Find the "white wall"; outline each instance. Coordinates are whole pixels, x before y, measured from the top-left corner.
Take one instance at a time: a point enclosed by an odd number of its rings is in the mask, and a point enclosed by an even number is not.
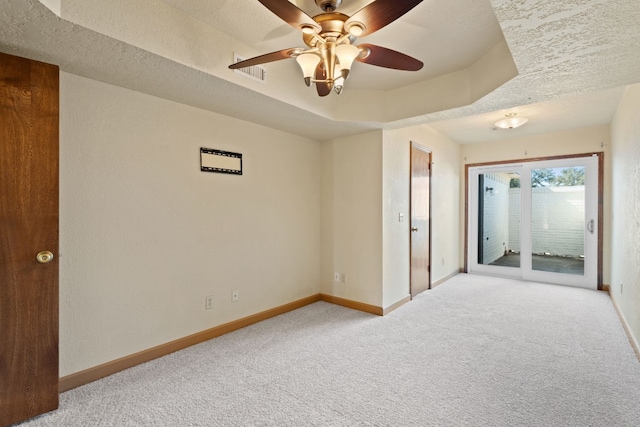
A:
[[[611,183],[610,126],[598,126],[593,127],[513,139],[495,142],[463,145],[461,155],[463,160],[461,173],[464,177],[464,165],[469,164],[544,157],[595,152],[604,152],[604,211],[603,274],[603,280],[606,285],[610,282],[611,226]],[[459,199],[464,207],[464,182]],[[465,254],[461,250],[461,263]],[[462,230],[464,226],[463,219],[461,224]]]
[[[320,261],[320,143],[249,123],[62,72],[61,77],[60,258],[60,372],[63,376],[295,300],[319,293]],[[200,146],[243,153],[244,176],[199,172],[199,153]],[[206,295],[214,295],[214,309],[204,310]],[[230,295],[235,288],[240,291],[240,301],[232,304]]]
[[[459,194],[462,181],[460,177],[460,145],[442,134],[425,125],[401,129],[384,131],[384,211],[383,215],[384,245],[384,308],[389,306],[406,296],[409,292],[409,226],[410,150],[412,141],[432,151],[431,202],[431,222],[432,226],[431,245],[431,283],[435,282],[459,271],[460,235],[460,216]],[[406,213],[404,223],[398,223],[398,215],[401,211]]]
[[[323,293],[381,307],[382,300],[382,131],[376,131],[322,142],[322,236],[321,289]],[[333,281],[335,272],[344,274],[346,278],[345,283]]]
[[[425,126],[387,132],[377,131],[322,143],[63,72],[61,76],[60,261],[60,376],[64,376],[320,292],[386,308],[409,294],[409,141],[415,141],[432,150],[435,162],[432,179],[433,259],[432,282],[458,271],[460,145]],[[199,147],[213,148],[243,153],[244,176],[199,172]],[[214,296],[214,309],[204,310],[205,296]],[[335,283],[333,272],[343,272],[347,283]],[[230,295],[235,288],[240,291],[240,301],[232,304]],[[405,222],[398,222],[399,212],[405,213]]]
[[[383,301],[382,305],[386,308],[407,297],[410,293],[410,172],[410,160],[411,140],[402,136],[398,137],[392,132],[385,132],[382,145],[383,155],[383,183],[382,206],[383,214],[381,227],[383,235]],[[403,214],[403,222],[400,222],[400,214]]]
[[[622,312],[638,347],[640,343],[640,270],[638,266],[640,257],[640,89],[640,85],[627,87],[624,97],[612,122],[611,128],[613,181],[612,185],[615,190],[612,201],[612,232],[611,273],[611,294]]]
[[[386,308],[408,296],[410,292],[409,237],[410,148],[413,141],[432,151],[435,164],[432,169],[432,283],[459,271],[459,225],[460,145],[426,126],[417,126],[398,130],[379,131],[322,142],[323,179],[322,200],[323,217],[322,240],[322,292],[331,295]],[[346,273],[347,283],[335,283],[334,272]],[[404,213],[404,222],[399,221],[399,213]]]

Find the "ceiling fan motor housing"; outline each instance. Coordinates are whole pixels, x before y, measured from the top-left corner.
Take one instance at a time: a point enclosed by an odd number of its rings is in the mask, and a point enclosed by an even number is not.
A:
[[[315,2],[323,11],[328,12],[332,12],[336,10],[340,5],[342,2],[342,0],[315,0]]]
[[[344,26],[344,22],[350,18],[346,15],[336,12],[324,13],[313,18],[322,28],[318,34],[324,38],[331,37],[338,38],[346,33]],[[306,44],[311,47],[315,46],[315,40],[313,34],[303,34],[303,39]]]

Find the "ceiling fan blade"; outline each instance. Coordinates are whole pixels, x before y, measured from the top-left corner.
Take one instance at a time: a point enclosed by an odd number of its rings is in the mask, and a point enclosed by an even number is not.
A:
[[[321,26],[302,10],[287,0],[257,0],[272,12],[290,25],[300,31],[304,27],[313,27],[318,33],[321,29]]]
[[[368,52],[368,55],[363,58],[357,57],[356,60],[368,64],[393,69],[409,71],[418,71],[425,65],[420,61],[410,56],[390,49],[375,45],[367,44],[363,44],[358,46],[362,51]]]
[[[262,55],[244,60],[236,63],[229,66],[230,69],[238,69],[247,67],[285,59],[291,58],[293,53],[301,49],[292,48],[282,50]]]
[[[329,95],[331,92],[331,86],[328,82],[316,81],[315,83],[318,95],[322,97]],[[315,76],[315,80],[326,80],[327,76],[326,75],[322,62],[317,65]]]
[[[347,28],[353,23],[362,23],[365,27],[360,37],[368,35],[386,26],[400,17],[422,2],[422,0],[376,0],[361,9],[349,18],[345,23],[345,28]]]

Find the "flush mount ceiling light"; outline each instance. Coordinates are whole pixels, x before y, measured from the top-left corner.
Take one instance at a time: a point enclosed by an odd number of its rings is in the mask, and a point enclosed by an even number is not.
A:
[[[528,118],[520,117],[516,117],[518,113],[509,113],[505,115],[505,119],[500,120],[495,123],[495,126],[502,129],[513,129],[523,125],[528,122]]]
[[[379,46],[368,44],[354,45],[356,38],[369,35],[394,21],[418,5],[423,0],[376,0],[361,9],[350,17],[335,11],[343,0],[314,0],[324,13],[311,17],[287,0],[257,0],[273,13],[295,28],[301,31],[303,40],[308,48],[291,48],[262,55],[230,65],[229,69],[237,69],[294,57],[302,70],[304,81],[307,86],[315,84],[318,96],[327,96],[333,90],[338,94],[342,93],[345,80],[349,77],[352,64],[356,61],[381,67],[409,71],[419,71],[423,66],[422,62],[405,54]]]

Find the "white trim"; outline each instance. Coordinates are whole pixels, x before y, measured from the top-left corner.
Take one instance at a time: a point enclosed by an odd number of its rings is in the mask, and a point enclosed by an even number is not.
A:
[[[469,273],[473,273],[522,279],[525,280],[559,284],[597,290],[598,228],[598,168],[599,164],[597,156],[581,157],[526,162],[519,162],[490,166],[469,167],[468,174],[468,233],[467,238],[468,252],[467,256]],[[478,264],[478,215],[479,203],[478,196],[479,188],[478,184],[480,175],[484,174],[504,172],[520,172],[521,204],[520,250],[521,254],[530,254],[532,250],[531,227],[532,218],[531,193],[531,170],[542,168],[571,167],[575,166],[585,166],[585,188],[592,189],[585,192],[585,213],[586,223],[593,220],[593,233],[588,232],[585,225],[585,275],[561,274],[557,273],[533,270],[530,256],[520,256],[521,267],[508,267]]]

